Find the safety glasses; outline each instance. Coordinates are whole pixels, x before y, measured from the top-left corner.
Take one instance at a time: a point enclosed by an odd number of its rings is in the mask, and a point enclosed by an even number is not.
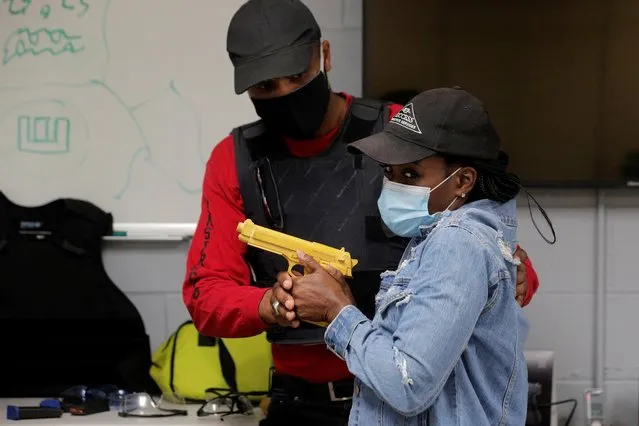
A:
[[[91,414],[99,412],[107,411],[111,408],[118,408],[123,397],[128,393],[114,385],[104,385],[97,387],[91,387],[79,385],[64,390],[60,395],[60,402],[63,409],[67,412],[74,414]]]
[[[247,393],[233,392],[227,389],[210,388],[205,391],[207,399],[205,403],[198,409],[197,414],[198,417],[213,416],[218,417],[222,419],[227,416],[233,414],[237,414],[250,416],[254,414],[253,407],[247,396],[253,396],[253,393]],[[259,395],[255,392],[255,396]]]
[[[79,404],[85,402],[90,399],[103,399],[113,400],[113,402],[119,404],[120,397],[128,393],[120,389],[114,385],[104,385],[97,387],[91,387],[80,385],[74,386],[63,391],[60,396],[64,400],[74,404]]]
[[[176,394],[170,393],[163,394],[157,402],[147,393],[132,393],[124,396],[121,401],[118,414],[121,417],[134,417],[153,418],[175,416],[186,416],[188,412],[186,408],[186,403],[184,398]]]

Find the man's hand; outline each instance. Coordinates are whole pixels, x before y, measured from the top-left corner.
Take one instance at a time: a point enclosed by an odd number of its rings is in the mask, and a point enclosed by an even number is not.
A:
[[[353,304],[354,300],[350,289],[341,273],[333,268],[324,269],[317,261],[310,256],[298,251],[298,258],[307,273],[303,276],[290,277],[281,283],[284,289],[290,291],[294,300],[295,310],[298,320],[318,322],[332,322],[343,307]]]
[[[516,287],[516,299],[519,304],[523,307],[523,306],[527,292],[527,280],[526,267],[524,263],[528,258],[527,254],[524,250],[518,247],[514,255],[517,258],[519,258],[520,262],[517,266]]]
[[[282,282],[288,279],[290,282],[290,276],[285,272],[278,273],[278,281],[271,289],[266,292],[259,305],[259,313],[260,317],[265,323],[273,325],[276,324],[286,327],[299,327],[299,322],[294,311],[294,303],[292,295],[282,287]],[[277,305],[277,311],[273,308]]]

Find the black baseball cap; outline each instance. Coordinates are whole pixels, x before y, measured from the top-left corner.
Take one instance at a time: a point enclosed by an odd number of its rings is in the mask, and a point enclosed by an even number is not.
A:
[[[241,6],[232,18],[227,33],[227,51],[234,66],[235,93],[240,94],[259,82],[275,78],[299,74],[307,70],[311,61],[314,47],[321,37],[321,31],[311,11],[300,0],[250,0]]]
[[[440,88],[424,91],[410,100],[390,121],[384,131],[349,144],[350,152],[360,152],[383,164],[394,165],[405,164],[418,161],[437,154],[445,154],[476,159],[487,160],[497,159],[500,149],[500,139],[482,102],[461,88]]]

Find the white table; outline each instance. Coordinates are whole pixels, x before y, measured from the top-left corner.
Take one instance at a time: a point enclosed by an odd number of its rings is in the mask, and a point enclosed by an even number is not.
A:
[[[28,398],[26,399],[0,399],[0,424],[12,424],[17,426],[40,425],[62,426],[75,425],[107,426],[130,425],[215,425],[238,426],[257,426],[262,415],[259,408],[255,408],[256,413],[254,416],[230,415],[226,417],[221,421],[212,416],[204,417],[199,417],[195,414],[200,405],[187,405],[189,416],[174,416],[163,418],[153,418],[119,417],[116,410],[85,416],[75,416],[65,412],[61,418],[47,419],[13,421],[6,418],[7,405],[26,406],[38,406],[44,398]]]

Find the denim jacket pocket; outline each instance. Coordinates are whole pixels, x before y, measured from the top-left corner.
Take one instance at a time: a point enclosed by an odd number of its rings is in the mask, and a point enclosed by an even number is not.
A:
[[[391,306],[406,303],[409,299],[413,291],[407,288],[408,280],[406,280],[406,283],[403,283],[403,286],[399,285],[395,285],[390,288],[389,289],[384,296],[380,298],[379,302],[379,306],[377,311],[382,317]]]
[[[501,296],[503,291],[509,291],[508,281],[511,277],[507,271],[500,271],[496,279],[494,284],[489,285],[488,292],[488,299],[483,309],[479,315],[483,315],[491,310],[497,302]],[[515,291],[513,287],[512,294],[514,300],[515,297]]]
[[[503,290],[502,289],[501,282],[497,284],[492,286],[488,288],[489,294],[488,299],[485,305],[480,314],[483,315],[491,310],[494,306],[498,300],[500,295]],[[513,296],[514,299],[514,293]]]
[[[375,310],[377,311],[379,307],[381,302],[388,291],[393,285],[395,279],[396,271],[387,271],[381,274],[381,280],[379,289],[375,297]]]

